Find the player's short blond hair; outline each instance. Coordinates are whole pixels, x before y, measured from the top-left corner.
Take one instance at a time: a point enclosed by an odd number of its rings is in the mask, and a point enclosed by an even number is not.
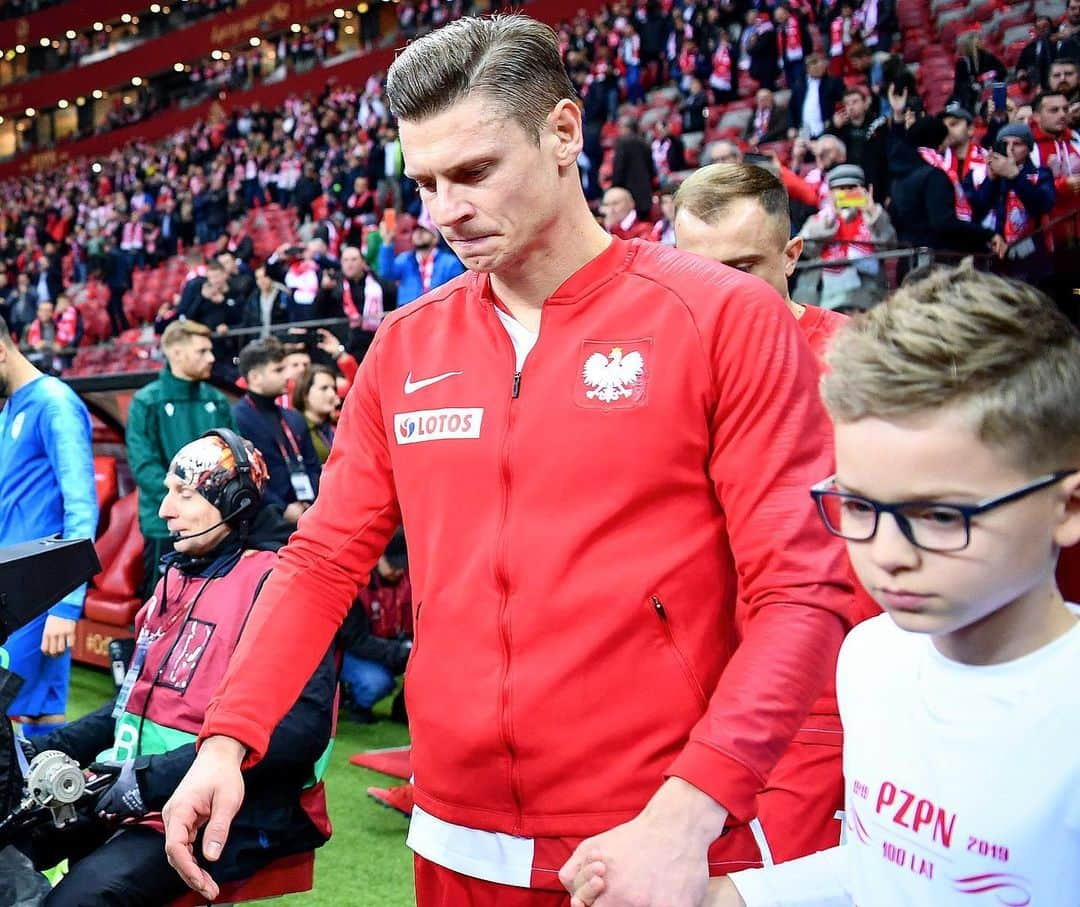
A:
[[[212,337],[212,331],[201,323],[186,319],[182,319],[173,322],[166,327],[161,338],[161,345],[163,349],[169,349],[178,345],[187,343],[196,337]]]
[[[896,292],[889,301],[852,320],[836,336],[827,355],[829,372],[822,381],[822,394],[832,419],[840,424],[870,417],[890,419],[957,405],[968,409],[980,439],[1004,452],[1021,467],[1038,473],[1080,466],[1080,334],[1048,297],[1027,284],[977,272],[969,265],[941,270]]]

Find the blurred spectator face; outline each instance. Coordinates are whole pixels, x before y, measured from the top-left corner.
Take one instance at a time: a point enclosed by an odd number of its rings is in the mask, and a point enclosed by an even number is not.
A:
[[[60,294],[56,300],[54,312],[54,316],[62,315],[71,306],[70,298],[64,294]]]
[[[826,136],[816,142],[813,147],[813,151],[817,165],[824,172],[846,160],[846,150],[841,142],[833,137]]]
[[[20,273],[17,277],[17,287],[20,292],[25,292],[29,287],[29,277],[24,273]]]
[[[429,230],[418,225],[412,232],[412,242],[414,247],[417,251],[424,252],[428,251],[435,245],[436,239],[435,235]]]
[[[255,272],[256,285],[261,293],[268,293],[273,286],[273,282],[266,272],[265,267],[258,267]]]
[[[1035,36],[1040,39],[1044,39],[1049,38],[1053,31],[1053,24],[1050,18],[1046,17],[1038,17],[1035,23]]]
[[[1070,96],[1080,84],[1080,74],[1078,74],[1076,65],[1070,62],[1054,62],[1051,66],[1048,78],[1049,88],[1054,91],[1059,91]]]
[[[313,239],[308,242],[305,248],[304,257],[307,260],[314,260],[326,254],[326,244],[320,239]]]
[[[1026,124],[1030,124],[1034,116],[1032,106],[1028,104],[1014,106],[1013,111],[1009,118],[1010,122],[1016,122]]]
[[[663,218],[670,223],[673,219],[675,214],[674,201],[674,195],[670,194],[665,194],[660,196],[660,205]]]
[[[336,381],[330,376],[320,372],[314,376],[311,387],[305,401],[305,409],[321,420],[329,419],[337,407],[339,401],[337,392]]]
[[[946,146],[953,149],[960,148],[967,144],[972,139],[972,125],[965,119],[961,117],[946,116],[943,121],[948,132],[946,140]]]
[[[54,308],[52,303],[47,301],[43,301],[38,304],[37,311],[37,318],[42,324],[46,324],[52,322],[54,313]]]
[[[677,248],[717,261],[760,278],[774,288],[784,300],[788,297],[787,275],[802,252],[802,239],[790,240],[777,220],[769,216],[756,198],[735,198],[714,224],[707,223],[683,208],[678,214],[674,224]]]
[[[1039,108],[1035,113],[1034,118],[1042,130],[1051,135],[1060,135],[1066,127],[1067,121],[1067,101],[1063,95],[1051,95],[1043,98]]]
[[[354,181],[353,189],[354,193],[359,195],[365,193],[367,186],[365,177],[357,177]]]
[[[605,228],[610,231],[618,226],[634,209],[633,198],[625,188],[615,187],[606,191],[602,201],[601,211]]]
[[[288,385],[288,380],[286,376],[286,361],[272,362],[253,368],[247,375],[246,379],[248,386],[254,393],[269,397],[277,397],[284,393]],[[303,373],[302,367],[299,373]]]
[[[812,54],[807,59],[807,69],[809,77],[815,79],[823,79],[827,70],[827,63],[822,55]]]
[[[286,385],[290,382],[297,380],[311,364],[311,355],[305,350],[297,350],[287,354],[284,360],[281,364]],[[284,386],[281,391],[275,392],[275,396],[279,393],[283,392]]]
[[[197,381],[205,380],[209,377],[215,360],[210,339],[209,337],[196,336],[175,344],[164,351],[172,373],[182,379]]]
[[[742,160],[742,154],[738,146],[732,142],[725,140],[719,140],[710,145],[709,151],[709,159],[711,163],[740,163]]]
[[[231,252],[225,251],[220,253],[216,256],[218,261],[222,266],[225,276],[230,277],[236,274],[238,270],[238,266],[235,258]]]
[[[771,108],[773,105],[773,93],[767,89],[760,89],[755,96],[756,107],[763,110]]]
[[[1067,7],[1067,12],[1066,17],[1071,25],[1080,26],[1080,0],[1069,0]]]
[[[342,251],[340,260],[343,275],[350,280],[356,280],[363,276],[365,269],[365,263],[359,249],[352,247],[347,247]]]
[[[786,23],[790,17],[790,13],[784,6],[780,6],[775,10],[774,17],[776,22],[782,25]]]
[[[1027,144],[1020,139],[1014,136],[1008,136],[1003,140],[1009,157],[1018,165],[1022,167],[1031,154]]]

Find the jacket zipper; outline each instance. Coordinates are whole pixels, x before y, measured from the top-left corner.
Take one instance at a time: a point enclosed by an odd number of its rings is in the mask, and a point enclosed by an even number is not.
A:
[[[503,672],[499,704],[500,734],[509,759],[509,787],[514,807],[513,834],[520,835],[522,823],[522,802],[518,761],[512,726],[510,702],[511,694],[511,632],[509,614],[509,601],[510,585],[506,565],[506,528],[509,514],[512,480],[510,441],[514,419],[514,402],[519,397],[521,385],[521,371],[516,368],[516,351],[510,336],[506,335],[515,366],[510,403],[507,409],[507,421],[502,446],[501,469],[504,497],[502,518],[499,528],[496,567],[497,579],[502,592],[499,614],[499,626],[503,652]],[[500,320],[498,327],[505,334]]]
[[[690,687],[702,706],[707,706],[708,700],[699,682],[693,672],[687,659],[675,639],[668,618],[666,611],[660,598],[653,594],[650,598],[650,603],[659,620],[663,632],[669,646],[675,655]]]

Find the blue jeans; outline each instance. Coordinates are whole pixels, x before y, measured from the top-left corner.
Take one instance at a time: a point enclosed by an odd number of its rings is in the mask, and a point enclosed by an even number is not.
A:
[[[393,691],[395,684],[394,678],[389,669],[381,664],[345,653],[340,673],[340,680],[348,686],[351,704],[364,708],[369,708]]]

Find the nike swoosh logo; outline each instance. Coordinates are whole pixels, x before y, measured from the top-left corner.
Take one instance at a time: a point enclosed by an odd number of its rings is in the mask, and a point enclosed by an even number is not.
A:
[[[404,388],[404,394],[409,395],[415,392],[451,377],[463,374],[463,371],[452,371],[428,378],[416,381],[412,381],[411,370],[405,379]]]

